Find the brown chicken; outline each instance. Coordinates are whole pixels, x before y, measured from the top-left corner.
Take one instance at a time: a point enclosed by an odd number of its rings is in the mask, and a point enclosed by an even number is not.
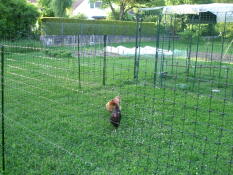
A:
[[[116,128],[118,128],[120,124],[121,118],[121,112],[120,108],[118,104],[116,104],[116,105],[112,112],[110,119],[111,124]]]
[[[106,105],[106,110],[110,112],[111,112],[111,114],[110,121],[113,126],[117,128],[120,124],[121,118],[121,108],[120,104],[121,98],[118,96],[115,97],[115,98],[109,101]]]
[[[110,112],[114,111],[113,110],[116,106],[117,104],[119,108],[121,111],[121,107],[120,104],[121,98],[118,96],[115,97],[115,98],[109,101],[106,105],[106,110]]]

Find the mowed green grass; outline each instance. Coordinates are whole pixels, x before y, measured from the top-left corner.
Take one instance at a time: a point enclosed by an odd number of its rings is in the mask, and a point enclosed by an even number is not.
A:
[[[133,80],[134,67],[134,57],[107,57],[106,64],[106,85],[103,87],[103,57],[88,56],[82,56],[80,60],[80,72],[77,58],[67,57],[48,57],[43,50],[28,50],[24,52],[8,51],[5,55],[5,90],[6,164],[6,174],[120,174],[232,174],[233,144],[233,100],[232,96],[233,68],[231,64],[220,63],[190,60],[190,70],[187,75],[186,59],[179,57],[175,58],[167,57],[158,59],[157,74],[154,73],[155,61],[153,57],[141,57],[139,71],[139,77],[137,81]],[[122,99],[122,121],[120,127],[115,131],[109,122],[110,115],[105,109],[105,104],[116,95],[120,95]],[[165,78],[161,77],[159,72],[169,72]],[[213,93],[212,89],[219,89],[219,93]],[[157,79],[155,85],[154,80],[155,74]],[[219,66],[221,66],[221,73],[219,74]]]

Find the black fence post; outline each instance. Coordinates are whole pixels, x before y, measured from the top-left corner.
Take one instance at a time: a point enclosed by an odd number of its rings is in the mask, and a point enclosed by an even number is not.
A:
[[[79,88],[81,88],[81,66],[80,63],[81,65],[80,56],[80,35],[78,35],[78,76],[79,84]]]
[[[4,113],[4,46],[1,46],[1,109],[2,125],[2,170],[4,174],[5,171],[5,130]]]
[[[193,82],[192,89],[196,88],[195,87],[196,82],[199,81],[197,77],[196,79],[197,74],[198,64],[197,66],[198,62],[199,46],[200,46],[199,43],[200,45],[200,40],[201,36],[200,32],[198,32],[197,39],[196,49],[195,60],[194,67],[193,78]],[[201,18],[199,14],[198,23],[198,31],[200,31],[201,27]]]
[[[142,17],[138,14],[137,13],[136,20],[137,18],[136,33],[135,49],[135,53],[134,68],[134,79],[137,80],[138,80],[139,67],[140,53],[141,37],[141,33],[142,29],[141,31],[142,23]]]
[[[219,69],[218,82],[218,86],[219,86],[221,85],[220,80],[221,82],[222,67],[222,62],[225,55],[224,56],[224,50],[225,40],[226,30],[227,20],[226,22],[227,18],[227,13],[225,13],[224,26],[224,27],[221,37],[221,56],[219,65]],[[225,54],[226,54],[228,50],[226,50],[226,53]]]
[[[107,35],[104,35],[104,53],[103,68],[103,84],[105,87],[106,81],[106,53],[107,39]]]
[[[158,62],[159,56],[159,52],[158,54],[159,50],[160,38],[160,29],[161,21],[162,17],[160,16],[159,15],[158,23],[156,29],[157,27],[156,42],[156,51],[155,58],[154,73],[154,86],[156,86],[157,76]]]
[[[190,73],[191,60],[192,46],[193,39],[192,35],[190,35],[189,40],[189,44],[187,48],[187,52],[186,67],[186,78],[188,78]],[[191,30],[193,30],[193,24],[191,24]]]
[[[136,62],[137,58],[138,46],[138,34],[139,34],[138,30],[139,26],[139,22],[138,15],[136,17],[137,22],[136,20],[136,34],[135,47],[135,51],[134,66],[134,79],[136,79]]]

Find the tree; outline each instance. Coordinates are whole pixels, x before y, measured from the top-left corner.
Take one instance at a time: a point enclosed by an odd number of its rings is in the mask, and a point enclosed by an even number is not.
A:
[[[51,8],[52,5],[51,0],[39,0],[38,4],[39,4],[40,7],[42,12],[42,16],[47,17],[53,17],[54,16],[54,12],[52,6]]]
[[[127,11],[128,12],[134,8],[136,7],[145,6],[149,3],[153,1],[151,0],[102,0],[103,4],[103,8],[105,8],[109,7],[110,8],[115,19],[124,20],[127,15]],[[96,0],[90,0],[93,1],[98,1]],[[117,7],[115,6],[116,4],[117,6]]]
[[[165,0],[165,5],[172,5],[187,4],[205,4],[212,3],[213,0]]]
[[[37,8],[33,5],[26,2],[26,0],[3,0],[5,1],[0,0],[0,12],[1,10],[0,17],[0,36],[3,37],[22,37],[31,33],[34,26],[40,14],[39,13]]]
[[[150,1],[150,2],[146,4],[146,6],[151,7],[161,6],[165,6],[165,1],[163,0],[154,0]]]
[[[213,0],[214,3],[232,3],[233,1],[231,0]]]
[[[72,3],[72,0],[52,0],[51,4],[52,6],[52,8],[54,12],[55,16],[61,17],[65,17],[66,15],[66,10],[71,7]]]

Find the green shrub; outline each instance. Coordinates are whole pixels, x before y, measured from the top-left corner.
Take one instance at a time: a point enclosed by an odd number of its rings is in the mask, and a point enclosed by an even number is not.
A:
[[[220,35],[222,35],[224,31],[224,26],[225,28],[225,37],[228,38],[233,38],[233,23],[226,23],[226,25],[223,23],[220,23],[216,24],[215,28],[216,32]]]
[[[113,12],[109,12],[107,16],[107,20],[121,20],[119,19],[120,15],[120,11],[118,9],[117,11],[116,9],[115,14],[114,16]],[[123,18],[122,20],[125,21],[134,21],[134,17],[133,16],[128,14],[129,13],[126,13]]]
[[[84,20],[68,18],[43,18],[41,19],[42,23],[43,34],[50,35],[71,35],[84,34],[109,35],[128,35],[128,36],[137,34],[136,33],[136,23],[131,21],[123,21],[95,20]],[[155,23],[149,22],[143,24],[142,36],[154,36],[155,32]]]
[[[89,18],[84,14],[81,13],[77,14],[77,15],[72,17],[72,18],[77,19],[83,20],[87,20]]]
[[[0,12],[1,10],[0,17],[0,37],[8,37],[12,38],[19,37],[23,37],[28,35],[32,33],[32,29],[34,26],[39,16],[39,13],[36,7],[26,2],[26,0],[5,0],[0,2]]]
[[[178,34],[180,38],[183,42],[189,42],[192,37],[192,40],[197,40],[198,36],[196,32],[192,31],[187,29],[188,30],[184,30],[184,32],[179,32]]]
[[[42,10],[41,11],[41,15],[44,17],[53,17],[55,16],[52,6],[52,1],[50,0],[37,0],[39,6]]]
[[[180,32],[178,33],[182,41],[187,42],[185,41],[190,41],[190,40],[192,36],[192,40],[197,40],[198,38],[199,35],[201,37],[199,38],[200,40],[202,36],[207,36],[216,35],[216,30],[215,32],[214,25],[212,24],[199,24],[193,25],[187,24],[186,27],[183,32]]]
[[[157,22],[159,17],[157,16],[151,15],[147,15],[149,16],[145,16],[143,19],[144,22]]]
[[[215,35],[217,34],[214,27],[215,24],[196,24],[195,26],[194,24],[192,28],[191,25],[188,25],[189,30],[190,29],[193,28],[192,30],[201,36],[210,36]]]
[[[54,57],[72,57],[72,55],[71,51],[61,50],[46,50],[45,53],[47,56]]]

